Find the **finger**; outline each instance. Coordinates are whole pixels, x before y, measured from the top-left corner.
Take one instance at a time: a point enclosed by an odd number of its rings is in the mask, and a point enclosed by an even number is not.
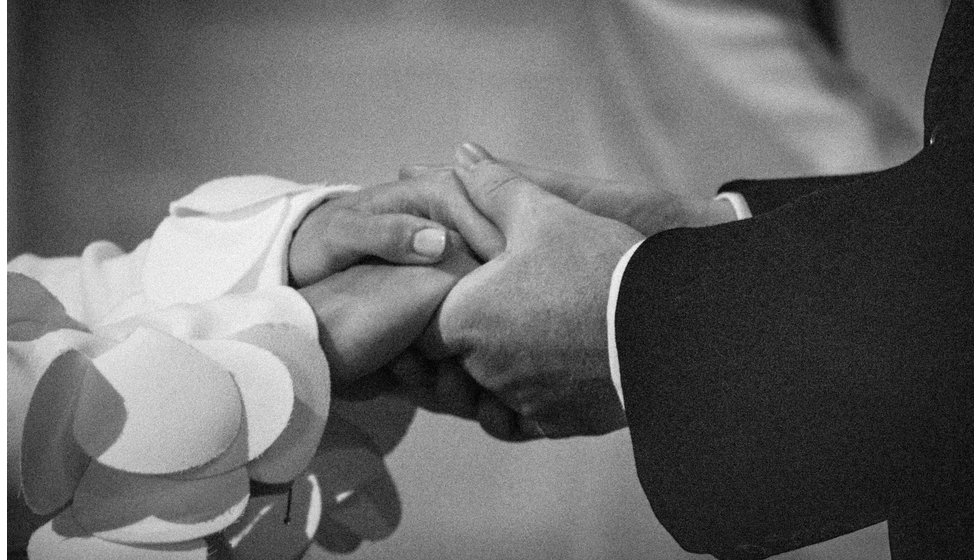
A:
[[[405,165],[400,168],[398,174],[398,179],[403,181],[413,179],[428,173],[439,170],[447,170],[451,168],[445,165],[429,164],[411,164],[409,165]]]
[[[490,435],[500,440],[509,441],[511,435],[515,428],[514,413],[501,401],[491,394],[486,392],[481,394],[478,404],[477,419],[482,429]]]
[[[391,263],[404,264],[431,264],[438,261],[445,253],[447,229],[439,223],[409,214],[387,214],[375,215],[357,212],[343,212],[330,222],[325,236],[329,243],[325,246],[328,250],[336,248],[337,252],[327,252],[326,257],[347,265],[366,256],[375,256]],[[347,267],[339,268],[334,266],[335,272]]]
[[[604,191],[616,190],[624,185],[613,181],[579,175],[538,167],[507,159],[498,159],[489,154],[487,150],[478,144],[468,143],[473,149],[472,153],[484,159],[495,160],[522,176],[530,182],[546,191],[574,204],[578,204],[582,199],[599,190]]]
[[[315,211],[301,224],[291,244],[289,258],[290,272],[295,286],[305,286],[348,268],[367,257],[377,257],[392,263],[425,265],[438,262],[445,253],[447,231],[444,226],[436,222],[408,214],[393,214],[375,215],[344,209],[333,211]]]
[[[416,407],[406,400],[387,394],[368,401],[351,402],[339,399],[331,399],[329,423],[335,418],[344,420],[347,424],[359,428],[382,455],[389,453],[396,447],[405,436],[416,414]]]
[[[431,387],[435,385],[437,378],[437,368],[435,364],[426,359],[417,351],[410,349],[397,357],[390,365],[390,370],[393,376],[398,382],[401,387]]]
[[[387,366],[377,371],[364,375],[351,382],[345,382],[339,379],[332,385],[332,391],[337,398],[352,401],[363,401],[373,399],[383,394],[391,392],[398,388],[398,383]]]
[[[394,266],[383,264],[360,264],[298,290],[314,311],[318,323],[320,344],[328,358],[332,383],[352,383],[362,376],[377,371],[413,345],[433,319],[437,310],[457,281],[478,266],[462,245],[454,231],[450,233],[449,253],[444,262],[431,266]]]
[[[536,435],[522,431],[520,419],[516,412],[509,408],[498,398],[484,390],[479,397],[477,419],[481,426],[489,435],[502,441],[515,442],[527,441],[539,437]]]
[[[489,157],[483,149],[465,143],[456,150],[457,165],[454,169],[476,207],[494,223],[503,233],[508,243],[520,237],[525,222],[532,217],[527,213],[532,209],[540,210],[541,203],[548,203],[550,195],[513,170]]]
[[[509,160],[501,160],[502,163],[528,180],[546,191],[576,205],[584,198],[598,190],[613,190],[617,184],[611,181],[604,180],[545,169]]]
[[[332,384],[354,383],[361,377],[376,371],[412,345],[430,322],[436,310],[458,277],[435,267],[375,265],[359,265],[299,290],[313,310],[318,322],[320,344],[328,358]]]
[[[434,390],[437,377],[437,369],[435,364],[423,357],[420,351],[414,349],[410,349],[394,359],[390,365],[390,369],[398,384],[392,394],[418,407],[433,412],[440,412],[440,406]]]
[[[441,413],[441,406],[431,387],[399,387],[395,393],[398,397],[419,408],[435,413]]]
[[[451,414],[469,419],[475,419],[477,402],[480,388],[462,369],[454,360],[437,364],[426,359],[416,350],[410,349],[394,360],[390,367],[394,377],[399,381],[395,393],[430,412],[442,414]]]
[[[518,424],[520,433],[524,434],[531,438],[547,438],[549,436],[543,426],[537,421],[521,415],[518,419]]]
[[[490,260],[504,250],[504,240],[502,234],[489,220],[476,209],[451,169],[439,168],[406,180],[372,186],[351,195],[337,199],[337,203],[349,209],[371,214],[412,214],[433,220],[462,234],[469,247],[484,261]]]
[[[481,386],[466,373],[456,360],[441,362],[438,367],[438,375],[435,387],[435,393],[443,409],[446,413],[468,419],[475,419],[477,415],[480,396],[482,390]]]
[[[462,236],[462,235],[452,230],[448,230],[446,237],[446,246],[441,261],[433,264],[430,268],[452,275],[458,280],[470,273],[481,265],[475,258]]]
[[[423,190],[427,193],[430,217],[459,232],[475,253],[484,261],[489,261],[501,253],[505,247],[505,241],[501,232],[475,206],[451,169],[443,167],[416,175],[410,182],[423,186]]]
[[[455,352],[446,341],[438,314],[427,326],[415,345],[426,359],[432,362],[439,362],[453,357]]]
[[[497,161],[521,175],[530,182],[549,192],[573,203],[596,188],[607,188],[616,183],[608,181],[551,170],[533,166],[507,159],[499,159],[494,157],[481,145],[474,143],[466,143],[464,148],[468,153],[467,160],[490,160]],[[460,163],[458,156],[456,161]]]

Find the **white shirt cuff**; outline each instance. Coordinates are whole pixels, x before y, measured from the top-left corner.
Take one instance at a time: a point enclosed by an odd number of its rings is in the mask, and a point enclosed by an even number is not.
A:
[[[731,204],[735,212],[737,220],[741,220],[751,218],[752,214],[747,202],[742,194],[735,192],[722,192],[717,195],[714,200],[726,200]]]
[[[607,337],[611,378],[622,406],[625,411],[625,402],[622,387],[620,368],[615,332],[615,323],[616,309],[621,282],[626,268],[632,256],[643,242],[641,241],[629,249],[620,259],[613,272],[607,306]]]

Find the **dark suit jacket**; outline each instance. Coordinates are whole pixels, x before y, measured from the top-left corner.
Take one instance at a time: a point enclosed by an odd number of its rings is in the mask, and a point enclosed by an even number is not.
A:
[[[744,193],[756,218],[711,228],[671,230],[647,239],[628,265],[619,296],[616,329],[626,407],[639,477],[659,520],[685,549],[726,558],[759,558],[828,539],[887,519],[893,559],[972,557],[972,177],[973,171],[972,2],[953,2],[945,23],[926,92],[925,148],[908,162],[888,170],[854,176],[731,183],[724,188]]]

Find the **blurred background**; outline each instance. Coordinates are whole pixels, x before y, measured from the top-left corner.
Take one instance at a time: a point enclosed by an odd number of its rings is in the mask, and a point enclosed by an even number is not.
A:
[[[820,3],[793,0],[325,0],[321,2],[12,0],[8,4],[8,259],[25,251],[47,256],[78,253],[92,240],[109,239],[130,250],[165,216],[168,203],[208,180],[226,175],[267,174],[304,182],[372,183],[393,180],[400,164],[445,162],[458,142],[478,141],[497,155],[557,169],[706,194],[731,179],[872,170],[896,164],[915,152],[921,137],[921,99],[946,3],[916,1]],[[476,427],[450,418],[420,412],[407,437],[388,459],[404,505],[402,525],[389,540],[363,545],[353,558],[689,558],[656,521],[635,478],[628,432],[597,438],[515,445],[492,441]],[[888,558],[887,533],[882,525],[783,556],[790,558]]]

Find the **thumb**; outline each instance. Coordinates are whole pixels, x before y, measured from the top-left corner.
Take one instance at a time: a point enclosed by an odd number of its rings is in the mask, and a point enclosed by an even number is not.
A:
[[[453,169],[464,186],[474,205],[500,229],[507,241],[511,241],[522,232],[522,226],[530,216],[528,210],[552,199],[556,199],[512,169],[496,160],[480,147],[466,142],[458,148],[455,155],[456,165]]]

